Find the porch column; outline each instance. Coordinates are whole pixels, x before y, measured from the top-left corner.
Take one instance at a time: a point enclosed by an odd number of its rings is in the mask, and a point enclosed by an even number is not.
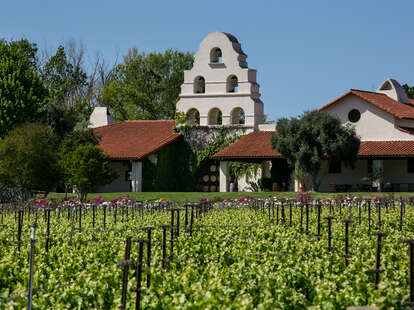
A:
[[[227,161],[220,161],[220,192],[229,192],[229,162]]]
[[[140,161],[132,161],[131,181],[132,188],[132,192],[142,192],[142,162]]]
[[[270,160],[265,160],[267,161],[263,161],[261,165],[262,175],[263,178],[271,178],[271,169],[272,165]]]
[[[294,190],[295,192],[299,192],[299,188],[301,185],[299,181],[295,178],[294,179]]]
[[[372,169],[373,169],[373,173],[383,175],[383,160],[373,160]],[[372,185],[377,187],[379,192],[383,191],[382,190],[382,183],[381,185],[382,180],[380,179],[374,180]]]

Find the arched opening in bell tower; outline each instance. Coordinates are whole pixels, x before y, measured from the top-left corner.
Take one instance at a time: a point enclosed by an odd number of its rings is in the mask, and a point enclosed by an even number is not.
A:
[[[230,93],[237,93],[238,91],[238,80],[237,76],[233,75],[232,75],[228,77],[227,82],[227,92]]]
[[[194,93],[205,93],[205,79],[201,76],[197,76],[199,77],[196,77],[193,84],[194,86]]]
[[[231,112],[230,117],[230,123],[233,124],[237,124],[244,125],[245,123],[245,114],[243,109],[239,107],[235,107]]]
[[[221,110],[217,108],[214,108],[210,110],[208,114],[208,125],[222,125],[222,114]]]
[[[200,115],[199,111],[195,108],[191,108],[186,114],[186,123],[189,125],[199,125],[200,123]]]
[[[220,48],[216,47],[217,48],[213,48],[210,53],[210,63],[222,63],[222,52]]]

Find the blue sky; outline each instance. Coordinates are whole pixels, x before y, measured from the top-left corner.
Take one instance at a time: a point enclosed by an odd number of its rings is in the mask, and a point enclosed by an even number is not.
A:
[[[161,51],[170,48],[193,52],[197,50],[201,41],[208,33],[216,31],[230,32],[237,37],[248,57],[249,67],[258,69],[258,79],[266,112],[271,120],[286,116],[295,116],[306,110],[318,108],[339,96],[351,88],[374,91],[386,77],[393,77],[403,84],[414,85],[414,42],[413,38],[414,20],[414,0],[397,0],[297,1],[293,0],[219,1],[180,0],[170,1],[128,1],[84,0],[58,1],[54,0],[22,1],[4,1],[0,14],[0,36],[8,40],[24,38],[37,43],[40,49],[55,50],[58,45],[72,39],[84,41],[91,59],[96,52],[101,52],[109,64],[127,52],[128,48],[135,46],[142,51]]]

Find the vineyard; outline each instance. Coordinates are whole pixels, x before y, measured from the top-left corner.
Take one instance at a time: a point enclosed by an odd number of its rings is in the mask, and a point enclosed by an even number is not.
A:
[[[85,205],[73,200],[56,205],[42,201],[31,207],[1,206],[0,247],[0,309],[141,309],[345,309],[351,306],[376,306],[382,309],[406,309],[414,304],[414,211],[410,200],[362,199],[343,199],[313,200],[303,194],[297,199],[264,199],[242,198],[213,203],[207,200],[191,203],[157,202],[138,202],[125,197],[106,202],[99,198]]]

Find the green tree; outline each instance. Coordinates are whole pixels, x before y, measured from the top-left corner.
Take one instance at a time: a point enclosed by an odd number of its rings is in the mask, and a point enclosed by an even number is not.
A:
[[[284,118],[278,120],[276,126],[277,135],[273,135],[271,139],[272,148],[277,149],[283,156],[291,167],[294,167],[297,176],[310,175],[314,190],[318,190],[323,177],[328,171],[320,172],[323,158],[326,157],[329,164],[334,162],[343,161],[346,167],[353,167],[357,157],[360,141],[352,127],[348,126],[342,126],[339,120],[333,117],[326,112],[313,111],[306,112],[299,118],[294,117],[290,119]]]
[[[87,75],[78,63],[76,67],[68,61],[64,47],[60,45],[57,50],[56,54],[50,58],[48,62],[45,65],[42,71],[42,77],[45,84],[48,88],[51,96],[57,99],[61,105],[68,106],[75,106],[79,96],[80,89],[87,85]]]
[[[59,46],[55,55],[51,57],[41,70],[43,80],[49,91],[49,96],[44,109],[45,121],[47,124],[53,127],[57,135],[62,138],[73,130],[78,123],[85,119],[88,119],[91,111],[90,102],[88,94],[88,77],[81,65],[81,61],[75,61],[72,65],[67,55],[63,46]]]
[[[110,159],[103,151],[92,144],[81,144],[71,151],[62,156],[60,163],[61,167],[63,168],[67,184],[75,185],[78,196],[81,201],[85,201],[88,193],[97,186],[108,184],[112,182],[116,178],[116,174],[112,169],[110,163]]]
[[[408,97],[409,98],[414,99],[414,87],[411,87],[406,84],[402,85],[402,86],[404,89]]]
[[[193,63],[193,54],[170,50],[167,50],[164,54],[158,53],[151,53],[149,54],[141,53],[134,47],[128,51],[128,54],[124,58],[124,63],[117,66],[111,83],[103,88],[101,102],[111,108],[115,120],[120,121],[130,119],[174,119],[176,104],[178,100],[180,91],[180,87],[183,82],[183,71],[191,68]]]
[[[39,190],[50,191],[57,183],[60,176],[56,148],[56,138],[51,129],[41,124],[27,124],[16,128],[10,132],[3,140],[0,140],[0,182],[6,186],[20,189],[23,192],[34,190]]]
[[[37,72],[36,45],[30,43],[26,40],[16,41],[9,43],[0,39],[0,137],[6,135],[8,131],[17,125],[37,120],[39,116],[47,95],[47,90]]]

